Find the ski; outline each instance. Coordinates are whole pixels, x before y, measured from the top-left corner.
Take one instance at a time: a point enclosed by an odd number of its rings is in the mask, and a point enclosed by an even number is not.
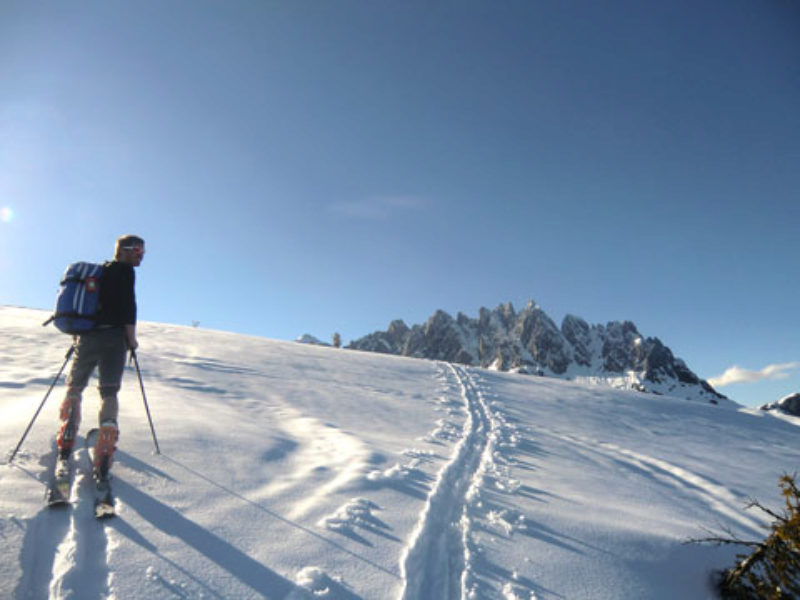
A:
[[[97,519],[104,519],[115,516],[115,511],[114,500],[111,487],[111,476],[107,469],[100,469],[98,473],[94,471],[94,449],[99,433],[99,429],[91,429],[86,436],[86,443],[87,453],[92,471],[95,484],[94,514]]]
[[[103,519],[115,516],[115,511],[114,500],[111,489],[110,480],[110,476],[96,481],[96,495],[94,505],[94,514],[97,519]]]
[[[69,505],[72,480],[72,466],[70,458],[64,458],[57,456],[53,473],[46,492],[46,504],[51,507]]]

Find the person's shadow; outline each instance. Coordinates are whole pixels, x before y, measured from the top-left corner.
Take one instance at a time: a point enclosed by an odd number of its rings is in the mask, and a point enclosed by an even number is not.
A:
[[[249,556],[228,542],[201,526],[186,518],[174,509],[144,493],[121,479],[115,479],[114,484],[115,493],[132,509],[156,528],[168,535],[179,539],[254,590],[268,598],[283,598],[296,588],[294,584]],[[112,520],[109,524],[118,532],[151,551],[156,552],[156,548],[123,521],[117,524]],[[209,591],[208,585],[203,586]]]

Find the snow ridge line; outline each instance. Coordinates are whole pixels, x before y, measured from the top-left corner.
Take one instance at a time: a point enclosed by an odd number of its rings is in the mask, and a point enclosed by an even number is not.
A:
[[[401,572],[404,583],[400,600],[420,600],[424,598],[440,600],[464,598],[471,556],[470,543],[470,521],[467,516],[470,493],[481,485],[483,474],[481,466],[485,460],[491,423],[486,406],[465,370],[447,365],[458,382],[461,396],[467,414],[462,437],[455,449],[452,459],[441,471],[413,533],[401,564]]]

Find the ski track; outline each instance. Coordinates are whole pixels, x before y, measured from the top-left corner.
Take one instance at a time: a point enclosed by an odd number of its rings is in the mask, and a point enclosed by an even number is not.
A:
[[[492,520],[493,515],[483,515],[482,491],[491,482],[498,491],[512,493],[517,490],[500,451],[501,447],[514,440],[502,415],[493,413],[491,406],[485,399],[480,386],[467,368],[448,364],[449,379],[456,382],[467,416],[460,441],[456,445],[452,458],[442,470],[429,496],[402,560],[403,587],[401,595],[402,600],[464,600],[480,596],[481,583],[474,571],[480,552],[473,535],[479,519]],[[438,423],[440,435],[444,423]],[[495,520],[503,521],[495,515]]]
[[[20,600],[42,600],[49,598],[49,587],[52,576],[55,556],[60,544],[67,534],[70,526],[70,518],[65,509],[52,509],[45,507],[33,518],[28,520],[20,558],[20,563],[24,568],[13,597]]]
[[[84,472],[80,460],[84,451],[79,451],[75,457],[76,462],[73,486],[73,498],[77,492],[78,500],[64,510],[70,515],[58,515],[69,519],[69,525],[66,534],[56,548],[52,563],[52,571],[48,574],[49,586],[47,597],[51,600],[84,599],[89,600],[114,598],[113,587],[113,575],[109,563],[115,544],[104,524],[95,519],[93,509],[94,494],[92,478]],[[53,509],[46,508],[42,510],[53,512]]]
[[[84,456],[83,451],[79,449],[74,456],[73,484],[71,490],[71,505],[50,508],[44,504],[38,513],[27,522],[21,553],[22,574],[14,592],[14,598],[21,600],[58,600],[73,599],[88,600],[113,598],[112,577],[108,564],[113,544],[106,535],[104,527],[94,519],[92,479],[85,472],[81,460]],[[55,455],[55,449],[46,462],[45,478],[49,477]]]

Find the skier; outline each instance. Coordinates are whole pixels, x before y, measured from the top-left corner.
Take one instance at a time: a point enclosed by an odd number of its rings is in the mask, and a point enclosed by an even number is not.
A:
[[[75,358],[67,380],[67,391],[60,410],[61,427],[57,435],[57,443],[60,458],[65,460],[70,458],[80,423],[82,394],[94,369],[98,368],[101,405],[99,416],[99,432],[94,449],[94,473],[98,480],[107,478],[119,433],[117,421],[118,415],[118,403],[117,394],[120,389],[127,351],[138,348],[136,333],[137,307],[135,297],[135,276],[134,267],[141,265],[145,252],[145,241],[136,235],[124,235],[116,240],[114,260],[104,264],[99,296],[99,305],[94,329],[75,337]]]

